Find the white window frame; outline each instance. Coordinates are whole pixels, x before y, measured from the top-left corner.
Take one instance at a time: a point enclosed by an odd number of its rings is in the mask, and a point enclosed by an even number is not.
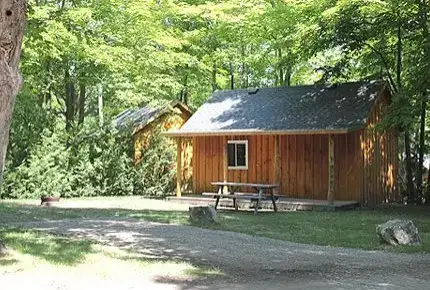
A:
[[[228,169],[233,170],[248,170],[248,140],[228,140],[228,144],[244,144],[245,146],[245,166],[228,166]],[[235,149],[236,150],[235,154],[236,160],[235,159],[235,164],[237,164],[237,150]],[[228,155],[227,157],[228,160]],[[228,152],[226,153],[228,154]]]

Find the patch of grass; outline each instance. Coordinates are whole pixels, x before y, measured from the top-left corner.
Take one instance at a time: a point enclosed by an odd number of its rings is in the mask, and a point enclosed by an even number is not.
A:
[[[0,201],[0,220],[5,224],[9,223],[13,223],[25,221],[25,222],[43,220],[56,220],[70,218],[81,218],[86,216],[86,210],[76,209],[71,209],[73,210],[59,208],[49,207],[42,207],[34,205],[25,205],[14,202],[10,202]]]
[[[398,206],[364,210],[328,212],[280,212],[276,213],[270,212],[262,212],[255,216],[249,212],[225,212],[220,214],[221,224],[211,228],[223,230],[239,232],[257,236],[261,236],[300,243],[322,245],[337,247],[359,248],[369,250],[385,250],[401,252],[425,252],[430,253],[430,207],[406,207]],[[422,246],[404,246],[396,247],[380,244],[376,234],[376,226],[391,219],[411,219],[418,228],[422,241]]]
[[[239,232],[257,236],[261,236],[300,243],[322,245],[337,247],[359,248],[369,250],[383,250],[401,252],[423,252],[430,253],[430,207],[420,206],[403,206],[399,205],[381,207],[373,209],[326,212],[259,212],[257,216],[250,212],[219,211],[220,224],[215,226],[201,226],[211,229]],[[4,222],[21,222],[35,220],[51,220],[69,218],[103,218],[107,217],[134,218],[154,222],[189,225],[188,212],[177,210],[163,210],[115,208],[47,208],[31,205],[23,205],[17,202],[0,202],[0,220]],[[412,219],[418,228],[423,242],[421,246],[400,246],[396,247],[381,245],[378,240],[376,233],[376,226],[391,219]],[[122,198],[118,203],[135,206],[140,202],[150,206],[152,201],[140,199]],[[85,205],[86,200],[78,200],[80,204]],[[99,198],[101,205],[104,199]],[[107,199],[110,203],[113,199]]]
[[[17,202],[4,201],[0,201],[0,219],[4,224],[46,220],[76,219],[83,218],[102,218],[109,217],[132,218],[141,219],[153,222],[165,223],[184,224],[188,224],[188,213],[184,211],[158,210],[145,210],[118,208],[70,208],[42,207],[37,205],[21,204]]]
[[[183,268],[183,275],[196,278],[206,278],[225,275],[220,269],[213,267],[202,266],[192,265],[186,262],[166,260],[165,258],[160,258],[148,257],[140,254],[130,253],[127,255],[122,255],[115,254],[109,255],[113,258],[123,261],[135,263],[142,265],[147,267],[153,265],[158,265],[158,267],[162,268],[165,273],[171,272],[178,268]]]
[[[180,224],[184,225],[185,224],[189,224],[188,217],[188,213],[181,211],[164,211],[142,210],[137,210],[133,211],[127,210],[117,210],[115,215],[119,217],[130,218],[135,218],[153,222],[163,223]]]
[[[213,277],[225,275],[225,273],[221,271],[221,270],[217,268],[212,268],[194,267],[184,271],[186,274],[191,276],[198,277]]]
[[[75,289],[74,288],[104,280],[114,283],[126,283],[127,288],[137,285],[158,284],[157,280],[174,279],[179,285],[183,282],[198,279],[203,279],[223,275],[221,271],[212,268],[196,266],[186,261],[180,261],[164,257],[150,256],[110,246],[106,246],[85,240],[79,240],[69,237],[54,235],[48,233],[14,228],[0,228],[0,235],[10,250],[10,254],[0,259],[0,276],[14,274],[15,288],[19,289],[26,283],[36,275],[42,275],[47,274],[43,279],[46,284],[52,285],[53,289],[57,287],[64,288],[63,283],[68,283],[65,288]]]
[[[0,260],[0,267],[8,266],[13,265],[19,262],[17,259],[13,258],[11,258],[7,256],[8,257],[1,257]]]
[[[15,228],[0,228],[0,235],[9,249],[11,248],[18,252],[42,259],[53,264],[74,265],[82,262],[86,256],[94,251],[91,242],[84,240],[80,240],[53,235],[31,230],[26,230]]]

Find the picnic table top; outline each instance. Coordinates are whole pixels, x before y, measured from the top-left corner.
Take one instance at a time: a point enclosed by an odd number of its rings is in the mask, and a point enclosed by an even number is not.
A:
[[[259,194],[257,193],[237,193],[231,194],[227,193],[227,194],[220,193],[206,192],[202,192],[203,197],[204,196],[208,196],[219,197],[217,196],[229,198],[250,199],[254,199],[259,197]],[[269,194],[265,194],[261,197],[266,198],[270,198],[270,196]],[[280,196],[276,196],[277,198]]]
[[[245,183],[227,182],[213,182],[210,184],[220,186],[233,186],[242,187],[240,186],[247,187],[251,187],[265,189],[269,189],[279,187],[279,184],[265,184],[249,183]]]

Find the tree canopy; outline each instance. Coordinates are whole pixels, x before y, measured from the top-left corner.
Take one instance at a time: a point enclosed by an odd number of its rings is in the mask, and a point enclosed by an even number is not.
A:
[[[427,101],[430,85],[430,44],[428,11],[430,4],[428,0],[318,0],[314,1],[292,0],[164,0],[31,0],[28,4],[28,23],[23,45],[21,68],[25,84],[17,100],[10,138],[3,196],[20,196],[33,189],[30,185],[17,194],[10,184],[28,176],[42,175],[41,168],[56,166],[67,169],[54,184],[62,184],[61,180],[75,180],[69,182],[75,191],[83,186],[75,172],[95,170],[97,162],[101,162],[99,170],[108,171],[122,166],[105,164],[102,150],[113,154],[114,137],[109,137],[108,129],[99,125],[102,111],[107,124],[114,116],[126,109],[178,100],[196,110],[214,90],[237,88],[321,84],[368,79],[385,79],[391,86],[394,97],[390,112],[383,125],[398,128],[403,134],[401,138],[405,153],[400,155],[405,165],[400,177],[405,194],[415,202],[424,198],[423,163],[429,149],[427,145]],[[102,182],[100,176],[87,177],[94,183]]]

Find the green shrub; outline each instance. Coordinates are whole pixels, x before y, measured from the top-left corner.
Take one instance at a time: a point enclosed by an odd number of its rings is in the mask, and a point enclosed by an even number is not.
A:
[[[43,136],[41,142],[29,155],[28,159],[14,170],[7,170],[5,173],[2,196],[10,198],[36,198],[44,195],[55,196],[59,196],[63,193],[71,190],[69,177],[71,176],[67,171],[68,155],[68,151],[58,146],[59,141],[59,137],[55,134],[50,133]]]
[[[166,137],[160,136],[159,132],[156,132],[150,140],[149,148],[143,152],[141,161],[135,168],[135,191],[138,195],[162,197],[173,193],[176,173],[175,169],[173,165],[176,157],[176,152],[166,139]]]
[[[136,195],[153,196],[158,197],[173,193],[175,171],[173,166],[176,152],[169,144],[168,140],[157,132],[150,142],[149,148],[143,152],[141,162],[135,167],[133,163],[132,154],[131,132],[127,130],[120,132],[113,132],[108,128],[92,130],[88,128],[82,130],[71,137],[47,131],[43,133],[40,144],[34,146],[23,163],[14,168],[9,164],[6,169],[1,194],[2,198],[38,198],[43,195],[49,195],[65,197],[114,196]]]

